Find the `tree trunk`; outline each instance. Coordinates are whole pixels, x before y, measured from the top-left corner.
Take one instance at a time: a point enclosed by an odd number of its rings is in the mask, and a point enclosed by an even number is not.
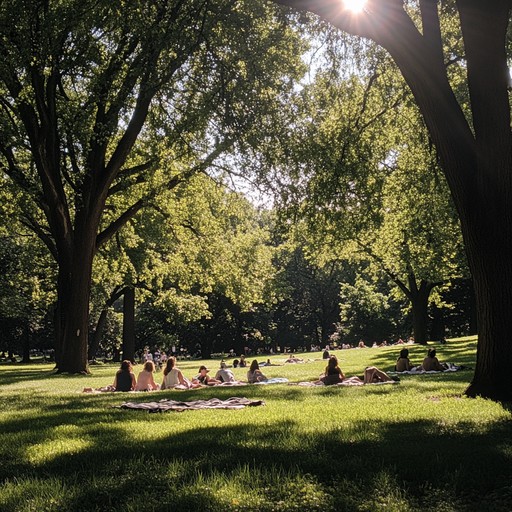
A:
[[[124,288],[123,309],[123,335],[122,356],[124,360],[129,360],[135,363],[135,287],[128,286]]]
[[[427,341],[428,311],[428,305],[429,291],[420,288],[419,291],[410,295],[411,301],[413,324],[413,332],[415,343],[426,345]]]
[[[68,276],[68,272],[65,271],[62,264],[59,264],[59,268],[57,282],[57,301],[53,316],[54,324],[54,344],[56,369],[58,369],[62,356],[64,335],[63,337],[65,317],[65,304],[67,304],[69,295],[68,283],[69,281]]]
[[[473,240],[468,240],[468,252],[475,290],[477,306],[477,322],[478,334],[477,359],[474,377],[466,392],[468,396],[480,396],[505,401],[512,401],[512,379],[510,379],[510,370],[512,366],[512,353],[510,341],[512,334],[512,274],[511,231],[505,227],[502,234],[496,233],[505,223],[503,218],[497,221],[493,229],[488,228],[482,232],[491,233],[488,239],[482,240],[480,246],[473,245]],[[495,239],[493,244],[489,238]]]
[[[75,231],[75,236],[72,254],[71,264],[64,258],[58,265],[65,270],[59,270],[59,274],[66,273],[65,269],[70,268],[68,283],[59,278],[59,291],[61,339],[57,341],[57,346],[62,347],[61,355],[57,365],[58,373],[89,373],[88,364],[88,354],[89,302],[91,284],[93,256],[95,251],[96,235],[96,229],[85,223],[86,229]]]
[[[468,324],[469,334],[476,334],[478,331],[477,312],[477,308],[475,295],[474,288],[474,284],[472,279],[469,279],[470,283],[470,289],[468,301],[469,305],[469,313],[468,311],[469,319]]]
[[[106,305],[101,312],[89,345],[88,354],[88,360],[91,361],[95,360],[99,347],[100,343],[106,324],[108,312],[108,308]]]

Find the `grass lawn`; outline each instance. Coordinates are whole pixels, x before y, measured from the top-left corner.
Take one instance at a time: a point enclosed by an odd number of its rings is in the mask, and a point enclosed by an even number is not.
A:
[[[473,375],[470,370],[446,374],[403,377],[399,385],[304,388],[287,384],[129,394],[116,393],[82,394],[83,387],[98,387],[112,383],[117,366],[103,365],[93,367],[91,376],[54,376],[51,365],[4,364],[0,366],[0,511],[292,511],[398,511],[421,510],[444,511],[512,511],[512,426],[510,409],[491,401],[463,398],[462,393]],[[266,406],[238,410],[211,410],[152,414],[113,408],[126,400],[145,401],[171,397],[181,400],[235,396],[265,400]],[[401,347],[337,351],[341,366],[347,375],[361,374],[364,367],[373,364],[390,371]],[[326,364],[320,360],[311,363],[263,368],[265,375],[299,381],[317,379]],[[439,360],[474,366],[475,339],[449,340],[447,345],[437,347]],[[192,378],[201,362],[178,362],[185,375]],[[427,349],[413,345],[411,352],[412,363],[420,363]],[[219,361],[206,361],[214,374]],[[244,379],[245,370],[236,368],[235,375]],[[302,356],[320,359],[319,352]],[[284,360],[283,356],[273,356],[274,363]]]

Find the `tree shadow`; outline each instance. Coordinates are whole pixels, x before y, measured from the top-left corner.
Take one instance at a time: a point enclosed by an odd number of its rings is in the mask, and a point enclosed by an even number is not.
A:
[[[503,421],[476,432],[474,425],[450,425],[428,420],[408,422],[367,420],[347,424],[341,416],[337,425],[328,429],[307,430],[300,422],[284,420],[262,425],[254,424],[249,409],[224,412],[235,415],[237,422],[228,426],[215,426],[216,411],[198,415],[194,412],[153,414],[111,408],[120,398],[118,394],[70,398],[48,406],[42,415],[37,412],[4,421],[2,433],[15,435],[20,445],[12,449],[12,457],[4,458],[0,473],[3,482],[15,475],[18,479],[58,481],[72,490],[63,508],[69,510],[126,510],[143,497],[153,510],[191,510],[200,506],[207,510],[222,510],[227,504],[211,491],[208,483],[221,475],[227,482],[236,480],[244,470],[254,475],[257,486],[266,480],[269,486],[277,486],[279,478],[293,478],[311,482],[333,499],[322,510],[380,509],[375,500],[388,487],[404,494],[401,499],[411,507],[434,510],[442,502],[455,504],[445,510],[500,510],[500,499],[507,500],[512,474],[512,423]],[[23,453],[40,443],[51,442],[59,429],[77,431],[83,445],[75,452],[58,453],[38,464],[31,463]],[[143,433],[163,424],[167,427],[167,432],[156,440]],[[293,400],[304,391],[290,387],[282,391],[282,400]],[[274,499],[276,503],[287,499],[286,493],[278,488]],[[184,400],[199,397],[195,392],[178,395]],[[28,423],[32,426],[26,437],[20,434]],[[174,431],[172,427],[178,414],[181,426]],[[310,505],[306,508],[289,506],[290,510],[313,510]],[[336,389],[324,388],[322,394],[338,393]],[[190,428],[183,429],[183,417],[190,421]],[[232,389],[223,389],[224,397],[232,396]],[[153,493],[161,494],[161,499],[153,502]],[[248,504],[239,510],[257,510]],[[243,391],[258,392],[248,386]],[[234,496],[239,498],[239,491],[233,489]]]

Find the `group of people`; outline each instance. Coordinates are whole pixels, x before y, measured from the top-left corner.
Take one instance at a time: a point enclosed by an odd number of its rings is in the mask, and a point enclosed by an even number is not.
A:
[[[330,355],[324,374],[315,384],[333,385],[341,383],[352,384],[367,384],[385,382],[389,382],[397,380],[376,367],[372,366],[365,368],[364,372],[362,376],[357,376],[347,377],[343,372],[339,366],[338,360],[335,355]]]
[[[154,379],[155,365],[153,361],[146,361],[142,370],[136,379],[131,361],[127,360],[122,361],[120,369],[117,372],[112,387],[117,391],[149,391],[169,389],[175,388],[179,386],[187,389],[201,387],[207,385],[213,385],[225,383],[236,383],[237,381],[233,373],[223,361],[214,379],[208,375],[209,369],[203,365],[200,366],[198,374],[191,380],[187,379],[176,365],[176,357],[169,357],[163,370],[163,380],[161,384],[157,384]]]
[[[436,355],[436,349],[434,348],[429,349],[427,355],[420,366],[414,366],[409,359],[409,351],[406,347],[400,351],[399,357],[396,362],[395,369],[398,372],[410,371],[414,369],[425,371],[444,371],[448,369],[448,364],[439,362],[439,361]]]
[[[223,360],[214,378],[209,375],[209,370],[205,365],[200,365],[198,374],[193,379],[187,379],[176,365],[176,357],[168,357],[163,372],[163,379],[161,384],[156,383],[154,378],[155,366],[154,362],[150,360],[146,361],[142,370],[136,379],[131,361],[126,360],[122,361],[121,366],[116,374],[113,387],[117,391],[150,391],[168,389],[179,387],[187,389],[229,383],[234,384],[238,382],[233,372]],[[397,380],[375,366],[370,366],[366,368],[361,376],[347,377],[340,368],[337,357],[333,355],[328,355],[328,361],[324,373],[315,384],[333,385],[338,383],[363,384],[386,382]],[[418,368],[425,371],[444,371],[449,367],[444,363],[440,363],[436,355],[436,350],[432,348]],[[267,377],[263,373],[257,360],[253,360],[247,372],[247,383],[253,384],[268,381]],[[411,371],[414,367],[409,358],[409,352],[408,348],[402,348],[394,369],[398,372]]]

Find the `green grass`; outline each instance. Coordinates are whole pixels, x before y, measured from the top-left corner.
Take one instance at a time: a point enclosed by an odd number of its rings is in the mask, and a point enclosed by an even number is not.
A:
[[[111,384],[117,366],[107,365],[94,366],[92,376],[55,376],[48,364],[0,365],[0,511],[197,511],[376,511],[430,510],[435,511],[512,511],[512,428],[510,412],[500,404],[480,399],[472,400],[462,396],[473,372],[403,377],[399,385],[385,386],[305,388],[283,385],[154,392],[150,394],[83,394],[81,389]],[[266,406],[233,411],[213,410],[155,414],[114,408],[126,399],[142,401],[171,397],[186,400],[215,397],[241,396],[265,400]],[[337,351],[343,370],[349,375],[360,374],[365,366],[373,364],[390,371],[400,347]],[[438,349],[439,359],[474,367],[475,339],[453,340]],[[308,363],[264,368],[268,376],[283,376],[295,381],[316,379],[326,364],[322,360]],[[179,362],[186,376],[192,377],[202,362]],[[411,347],[412,361],[420,363],[426,351],[424,347]],[[214,373],[219,361],[206,361]],[[235,374],[242,379],[246,370],[236,369]],[[302,357],[320,358],[319,353]],[[272,358],[277,363],[284,357],[276,356]]]

